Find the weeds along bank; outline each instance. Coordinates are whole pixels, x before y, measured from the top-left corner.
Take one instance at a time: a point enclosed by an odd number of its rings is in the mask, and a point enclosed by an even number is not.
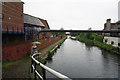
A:
[[[62,43],[68,38],[66,37],[59,42],[53,47],[46,52],[47,56],[46,60],[47,59],[48,60],[52,59],[52,57],[58,48],[61,48],[59,47],[63,44]]]
[[[116,54],[120,54],[120,48],[115,47],[111,45],[103,43],[103,39],[104,37],[97,34],[98,33],[91,34],[93,33],[89,34],[91,33],[84,33],[82,34],[78,35],[80,36],[76,36],[76,40],[77,40],[86,44],[87,45],[96,46],[109,52]]]
[[[58,42],[55,46],[49,49],[46,53],[46,57],[42,59],[42,62],[45,64],[47,60],[51,60],[52,58],[52,57],[57,50],[59,48],[61,48],[59,47],[63,44],[62,43],[68,38],[66,37],[64,38]]]

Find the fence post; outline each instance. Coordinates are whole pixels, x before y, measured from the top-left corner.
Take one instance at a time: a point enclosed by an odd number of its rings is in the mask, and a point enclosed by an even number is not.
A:
[[[21,28],[21,34],[23,31],[21,26]]]
[[[14,32],[14,27],[12,26],[13,34]]]
[[[24,32],[27,32],[25,30],[25,26],[24,28]]]
[[[46,80],[46,74],[45,69],[42,68],[43,79]]]
[[[35,61],[35,65],[34,76],[35,80],[37,80],[36,71],[35,73],[36,67],[36,63]]]
[[[19,32],[18,26],[17,28],[17,32]]]
[[[9,30],[7,26],[7,34]]]
[[[32,68],[33,63],[33,59],[31,59],[31,73],[33,73],[33,66]]]

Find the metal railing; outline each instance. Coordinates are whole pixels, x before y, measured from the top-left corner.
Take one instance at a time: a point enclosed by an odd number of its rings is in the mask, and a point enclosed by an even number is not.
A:
[[[32,55],[31,58],[32,59],[31,66],[31,73],[35,72],[34,73],[34,79],[37,80],[37,75],[38,77],[38,78],[42,80],[46,80],[46,70],[58,78],[64,80],[71,80],[71,79],[64,75],[46,66],[37,60],[36,57],[39,57],[40,53],[36,53]],[[40,73],[36,70],[36,66],[39,65],[42,69],[42,75],[40,75]]]
[[[35,27],[31,27],[17,26],[12,26],[4,24],[1,25],[0,23],[0,27],[2,30],[2,32],[9,33],[24,33],[33,34],[39,31],[40,30],[33,28]]]

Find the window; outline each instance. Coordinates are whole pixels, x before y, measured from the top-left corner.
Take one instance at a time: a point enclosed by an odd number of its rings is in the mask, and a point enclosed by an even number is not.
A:
[[[112,40],[111,44],[113,45],[114,43]]]
[[[1,6],[2,4],[2,2],[0,1]]]
[[[3,19],[3,15],[4,14],[0,13],[0,19]]]
[[[4,2],[2,2],[2,5],[4,5]]]
[[[4,2],[0,1],[0,5],[4,5]]]
[[[120,46],[120,43],[118,43],[118,46]]]
[[[107,43],[108,39],[105,39],[105,43]]]

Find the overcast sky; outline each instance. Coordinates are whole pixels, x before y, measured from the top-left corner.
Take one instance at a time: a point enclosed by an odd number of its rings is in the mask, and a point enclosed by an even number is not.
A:
[[[47,20],[51,29],[60,29],[62,26],[65,29],[78,29],[82,30],[83,29],[85,30],[89,28],[90,27],[95,30],[100,30],[104,28],[104,24],[106,21],[106,19],[111,18],[112,20],[112,22],[114,22],[118,21],[118,1],[120,0],[21,0],[25,3],[24,6],[24,13],[26,13],[40,18],[45,19]]]

